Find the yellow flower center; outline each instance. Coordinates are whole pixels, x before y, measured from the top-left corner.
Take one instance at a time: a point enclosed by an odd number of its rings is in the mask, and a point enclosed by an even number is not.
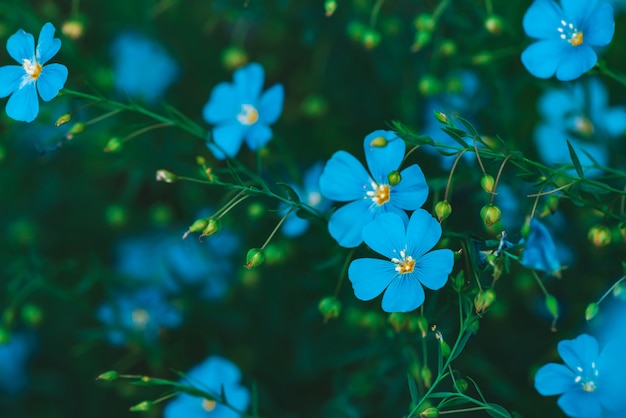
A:
[[[208,412],[211,412],[215,409],[217,404],[215,400],[210,400],[205,398],[202,400],[202,404],[201,404],[203,409]]]
[[[588,392],[593,392],[598,388],[594,380],[599,376],[599,372],[594,361],[591,364],[592,374],[591,378],[588,373],[584,373],[583,367],[578,366],[575,370],[579,373],[576,377],[574,381],[582,386],[583,391]]]
[[[590,119],[585,116],[577,116],[574,121],[574,125],[576,132],[577,132],[586,136],[592,136],[594,132],[594,127]]]
[[[42,68],[42,66],[35,60],[32,61],[27,59],[23,59],[23,67],[26,72],[31,78],[31,79],[36,80],[39,78]]]
[[[241,112],[237,115],[237,119],[241,124],[246,125],[251,125],[257,122],[259,118],[259,114],[256,108],[249,104],[243,104]]]
[[[132,321],[136,328],[141,329],[145,328],[150,318],[150,316],[146,310],[139,308],[136,309],[132,311]]]
[[[583,32],[574,27],[573,23],[568,23],[564,20],[561,20],[561,27],[557,28],[557,30],[560,34],[560,38],[565,40],[573,46],[580,46],[583,42]]]
[[[391,186],[385,184],[379,185],[372,181],[371,186],[373,190],[367,192],[366,195],[371,198],[371,199],[376,205],[380,206],[388,202],[389,202],[390,198]]]
[[[409,255],[407,256],[405,250],[401,250],[399,254],[401,258],[392,258],[391,261],[396,264],[395,271],[401,274],[413,273],[416,261],[413,257]]]

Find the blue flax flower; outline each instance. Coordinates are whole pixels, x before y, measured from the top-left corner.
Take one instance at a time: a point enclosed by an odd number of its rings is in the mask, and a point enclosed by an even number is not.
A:
[[[539,111],[543,118],[543,122],[536,127],[534,138],[541,160],[549,164],[567,164],[572,162],[566,142],[567,138],[576,150],[582,166],[587,166],[593,163],[588,154],[601,165],[609,165],[611,152],[611,140],[623,136],[626,129],[626,108],[621,106],[609,107],[609,101],[607,89],[598,78],[592,77],[585,80],[557,89],[549,90],[540,97],[538,105]],[[593,175],[593,171],[587,170],[586,175]]]
[[[26,387],[28,381],[27,376],[26,364],[34,349],[35,342],[32,334],[25,332],[16,332],[10,334],[10,339],[5,342],[0,342],[0,394],[4,392],[11,395],[15,395],[21,391]]]
[[[250,395],[248,389],[240,385],[241,375],[239,368],[227,359],[217,356],[212,356],[190,370],[185,376],[181,383],[190,385],[210,394],[219,400],[223,391],[229,405],[240,411],[246,411],[250,400]],[[163,412],[164,418],[236,418],[242,416],[228,407],[213,400],[204,398],[196,397],[186,394],[180,394],[166,405]]]
[[[166,90],[178,77],[180,70],[178,65],[161,44],[138,33],[132,32],[124,32],[117,37],[112,45],[111,51],[114,63],[114,80],[116,89],[134,99],[142,100],[149,104],[154,104],[163,95]]]
[[[560,6],[552,0],[535,0],[525,14],[523,21],[523,26],[527,35],[539,40],[526,48],[521,55],[522,63],[533,76],[540,78],[549,78],[556,74],[556,78],[563,81],[573,80],[591,69],[597,63],[597,55],[593,47],[604,46],[611,42],[614,31],[613,9],[608,3],[592,0],[562,0]]]
[[[522,255],[521,264],[531,269],[543,271],[552,275],[558,275],[561,268],[555,244],[547,228],[540,222],[533,218],[530,222],[530,232],[525,242],[525,246]]]
[[[6,97],[11,95],[7,103],[6,110],[7,115],[13,119],[20,121],[30,122],[35,119],[39,111],[38,92],[43,101],[51,101],[63,87],[67,79],[68,73],[67,67],[61,64],[51,64],[45,65],[59,50],[61,46],[61,40],[53,37],[56,28],[50,23],[46,23],[41,30],[36,48],[33,36],[21,29],[8,38],[7,45],[7,50],[10,56],[21,65],[0,66],[0,97]]]
[[[390,184],[389,174],[397,171],[404,157],[406,145],[394,132],[379,130],[368,134],[364,140],[364,149],[369,173],[355,157],[344,151],[337,151],[326,164],[320,180],[320,189],[323,195],[331,200],[348,203],[334,212],[329,220],[329,233],[342,247],[353,248],[363,243],[362,228],[381,214],[389,212],[398,214],[405,223],[409,220],[405,210],[416,210],[426,201],[428,189],[423,173],[418,165],[411,165],[400,172],[401,179],[398,183]]]
[[[361,300],[371,300],[384,292],[382,307],[385,312],[407,312],[418,308],[424,301],[425,296],[422,286],[435,290],[444,286],[453,267],[454,259],[452,251],[448,249],[431,250],[439,240],[442,232],[440,224],[425,210],[419,209],[412,214],[406,227],[402,218],[394,213],[383,214],[364,227],[363,236],[365,243],[375,251],[390,259],[386,260],[368,258],[352,260],[348,270],[348,276],[353,286],[355,296]]]
[[[626,372],[626,365],[624,361],[623,348],[618,341],[609,341],[600,353],[598,341],[594,337],[583,334],[572,340],[564,340],[558,343],[558,351],[565,364],[549,363],[540,368],[535,376],[535,388],[540,394],[545,396],[560,395],[557,404],[569,417],[586,418],[597,418],[602,416],[604,408],[607,412],[623,410],[626,406],[624,377]]]
[[[161,329],[176,328],[182,323],[182,315],[179,309],[168,301],[161,290],[153,287],[146,287],[136,290],[118,291],[114,300],[99,307],[97,314],[99,320],[107,326],[107,338],[112,345],[119,346],[132,342],[146,343],[151,344],[157,341]]]
[[[323,170],[323,164],[317,163],[305,173],[302,191],[299,187],[292,185],[292,187],[299,197],[301,201],[318,210],[324,212],[330,208],[331,202],[323,197],[320,191],[319,180]],[[296,237],[302,235],[308,228],[310,222],[306,219],[301,218],[292,212],[287,218],[283,224],[281,230],[284,235],[288,237]]]
[[[256,63],[252,63],[235,71],[233,83],[219,83],[212,91],[209,100],[203,110],[203,117],[208,123],[216,125],[213,129],[211,137],[212,142],[208,143],[208,148],[212,151],[216,158],[223,159],[227,157],[234,157],[238,152],[244,140],[250,149],[255,151],[263,147],[272,137],[272,131],[269,125],[275,123],[282,111],[284,96],[284,90],[282,84],[276,84],[263,93],[261,92],[264,81],[264,71],[262,66]]]

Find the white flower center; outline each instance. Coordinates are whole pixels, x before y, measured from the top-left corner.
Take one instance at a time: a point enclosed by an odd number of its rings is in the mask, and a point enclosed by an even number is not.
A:
[[[585,373],[584,369],[580,366],[576,367],[577,377],[574,379],[575,383],[580,384],[584,392],[594,392],[597,388],[596,382],[599,375],[599,371],[597,370],[595,362],[591,362],[591,373]]]
[[[416,261],[412,256],[406,254],[406,250],[402,250],[399,252],[400,258],[393,257],[391,260],[396,266],[394,270],[401,274],[413,273]]]
[[[561,20],[561,27],[558,27],[557,30],[560,34],[561,39],[565,40],[573,46],[580,46],[583,42],[583,32],[574,27],[573,23],[568,23],[564,20]]]
[[[251,125],[257,122],[259,118],[259,114],[257,110],[253,105],[247,104],[242,104],[241,112],[237,115],[237,119],[241,124],[246,125]]]
[[[376,205],[380,206],[388,202],[389,202],[390,198],[391,186],[386,184],[382,184],[380,185],[374,182],[371,183],[372,190],[367,192],[365,198],[369,197]]]
[[[39,77],[41,73],[42,67],[36,59],[31,60],[27,59],[23,59],[23,63],[22,67],[26,73],[22,78],[20,85],[20,89],[26,85],[36,81]]]
[[[131,316],[132,314],[132,321],[136,328],[139,329],[144,329],[146,326],[150,318],[150,316],[146,310],[140,308],[136,308],[138,309],[133,310]]]
[[[307,201],[309,206],[315,207],[320,204],[321,200],[322,202],[322,197],[320,193],[318,192],[309,192]]]
[[[592,136],[594,132],[594,126],[590,119],[585,116],[581,115],[574,118],[574,127],[577,132],[585,136]]]

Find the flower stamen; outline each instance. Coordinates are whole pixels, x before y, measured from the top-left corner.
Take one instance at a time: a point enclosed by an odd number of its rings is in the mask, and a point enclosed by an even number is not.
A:
[[[150,318],[150,316],[146,310],[140,308],[136,308],[138,309],[133,310],[131,316],[132,314],[132,321],[136,328],[139,329],[144,329],[146,326]]]
[[[405,249],[399,252],[401,258],[392,258],[391,261],[396,264],[395,271],[401,274],[413,273],[416,261],[413,257],[409,255],[407,257]]]
[[[237,119],[241,124],[246,125],[251,125],[257,122],[259,118],[259,114],[257,110],[253,105],[247,104],[241,104],[242,109],[241,112],[237,115]]]
[[[23,59],[23,65],[22,65],[25,71],[30,77],[33,80],[37,80],[41,74],[42,66],[38,63],[36,59],[31,60],[33,61],[27,59]]]
[[[583,32],[577,30],[572,23],[568,23],[561,19],[561,27],[557,28],[557,30],[560,34],[561,39],[565,40],[573,46],[580,46],[583,42]]]
[[[380,185],[372,181],[371,186],[373,190],[367,192],[366,195],[370,197],[373,202],[377,205],[380,206],[390,201],[390,197],[391,187],[385,183]]]
[[[217,404],[215,400],[210,400],[205,398],[202,400],[202,404],[201,404],[203,409],[208,412],[211,412],[215,409]]]

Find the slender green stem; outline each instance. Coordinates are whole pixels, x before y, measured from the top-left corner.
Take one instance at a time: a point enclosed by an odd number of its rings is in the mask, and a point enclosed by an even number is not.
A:
[[[269,236],[261,247],[261,250],[265,249],[266,247],[274,236],[281,226],[293,211],[296,207],[291,207],[288,212],[284,215],[282,217]]]
[[[356,249],[352,248],[348,253],[341,270],[340,274],[339,279],[335,288],[334,295],[336,298],[338,295],[340,290],[347,273],[348,268],[353,256]]]

